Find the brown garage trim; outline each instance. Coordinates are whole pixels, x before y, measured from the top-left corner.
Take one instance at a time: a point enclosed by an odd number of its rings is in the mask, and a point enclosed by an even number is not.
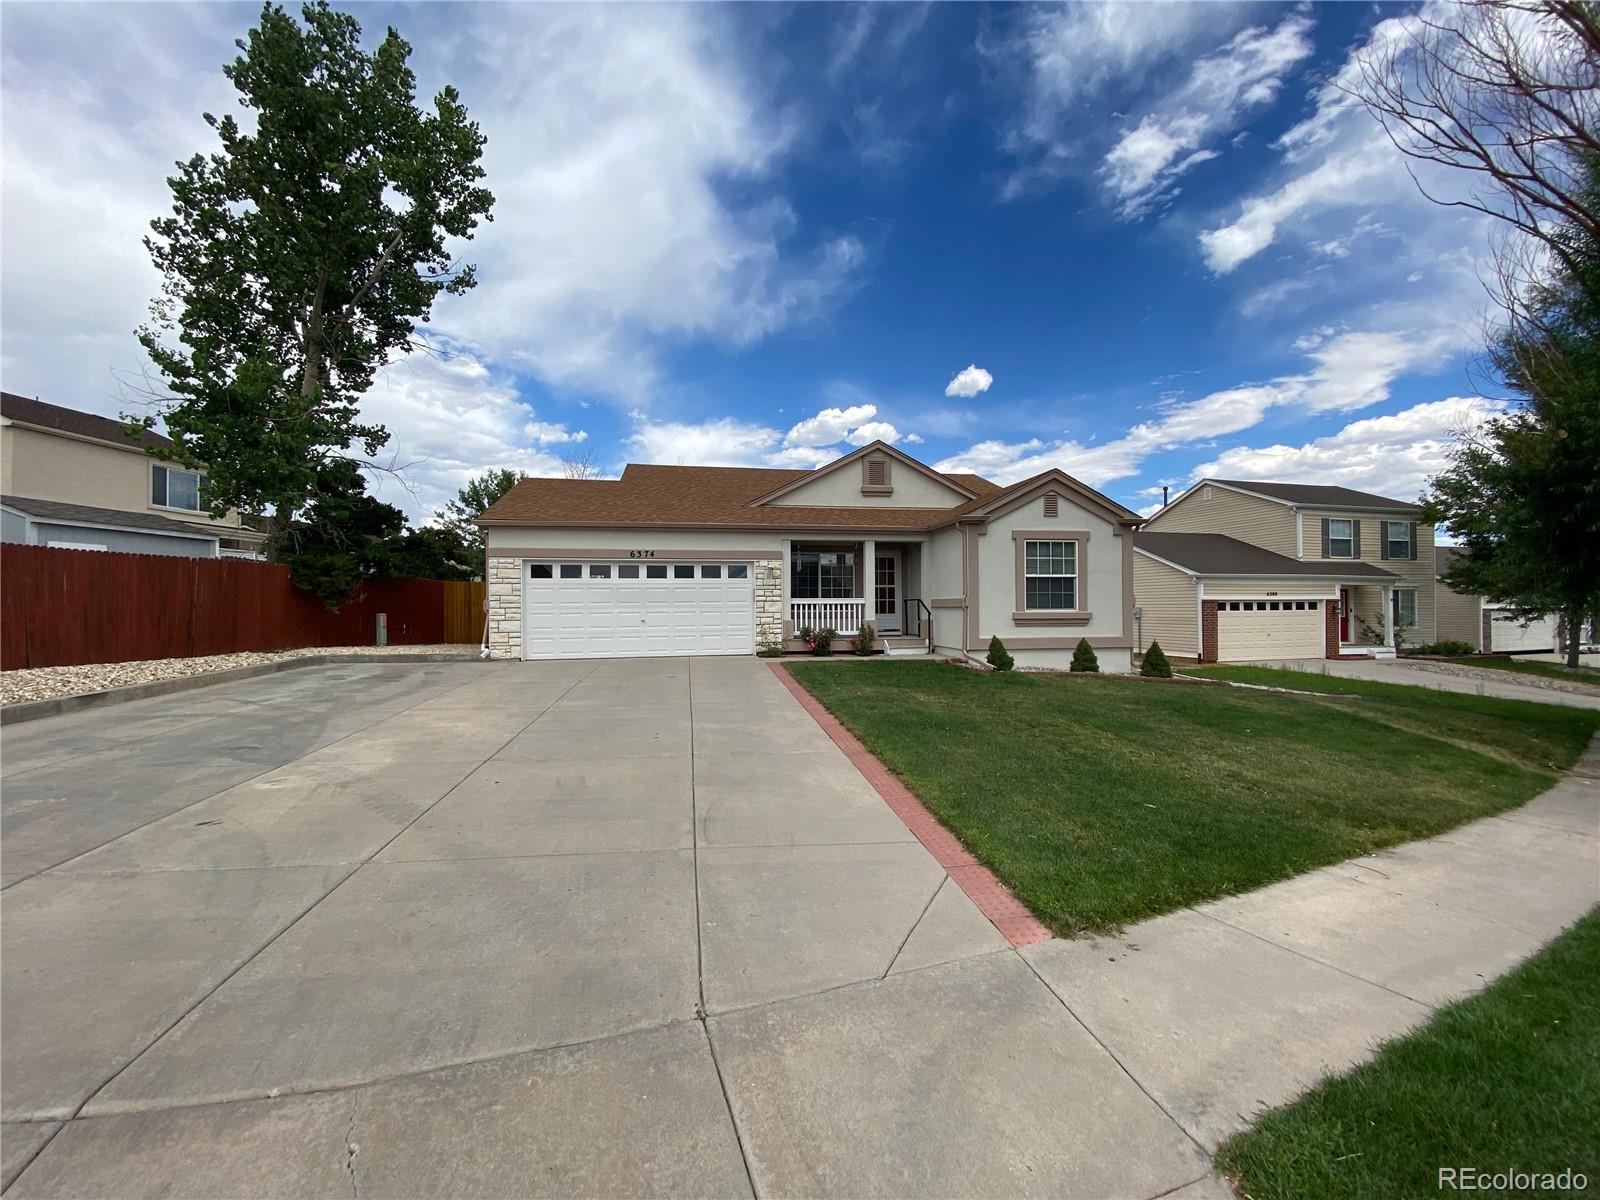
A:
[[[1092,621],[1093,613],[1089,611],[1055,611],[1034,610],[1030,611],[1013,611],[1010,618],[1015,625],[1060,626],[1083,625]]]
[[[497,547],[488,554],[492,558],[514,558],[548,560],[554,562],[571,562],[581,560],[643,561],[648,560],[727,561],[776,560],[782,557],[779,548],[715,550],[640,547],[636,548],[551,548]]]
[[[963,607],[966,602],[962,597],[949,597],[932,599],[929,603],[931,608],[958,608]]]
[[[1117,635],[1103,635],[1084,638],[1060,637],[1021,637],[1004,640],[1008,649],[1052,650],[1063,649],[1074,649],[1081,640],[1087,640],[1092,647],[1098,649],[1133,649],[1132,642]]]

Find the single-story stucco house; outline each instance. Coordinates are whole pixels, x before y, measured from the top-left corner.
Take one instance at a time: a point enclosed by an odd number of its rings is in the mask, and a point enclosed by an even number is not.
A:
[[[615,480],[525,479],[478,518],[486,534],[490,653],[497,657],[544,658],[753,653],[767,647],[798,648],[801,628],[833,628],[842,643],[869,621],[893,646],[980,658],[997,634],[1021,665],[1066,666],[1079,639],[1088,638],[1106,672],[1130,671],[1133,645],[1133,532],[1139,515],[1056,469],[1003,488],[976,475],[941,473],[880,441],[813,470],[629,464]]]

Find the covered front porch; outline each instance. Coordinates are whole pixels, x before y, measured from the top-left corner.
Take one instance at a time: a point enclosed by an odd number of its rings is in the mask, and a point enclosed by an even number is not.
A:
[[[921,540],[901,537],[892,540],[869,538],[853,541],[791,539],[784,546],[785,591],[787,607],[785,633],[792,650],[803,647],[800,630],[832,629],[840,640],[854,637],[864,624],[871,623],[881,636],[925,639],[931,625],[926,599],[925,580],[926,546]]]
[[[1343,655],[1393,651],[1407,628],[1416,625],[1414,608],[1410,615],[1400,612],[1398,582],[1364,580],[1360,582],[1341,582],[1338,594],[1338,638],[1340,651]]]

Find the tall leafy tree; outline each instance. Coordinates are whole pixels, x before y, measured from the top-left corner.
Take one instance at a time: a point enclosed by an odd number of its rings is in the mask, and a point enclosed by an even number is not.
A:
[[[371,460],[389,438],[385,428],[362,420],[357,403],[384,362],[413,348],[414,325],[428,320],[439,293],[460,294],[475,285],[474,267],[453,261],[450,239],[470,239],[480,219],[490,219],[493,197],[481,184],[484,138],[452,86],[439,91],[429,111],[417,106],[409,45],[392,27],[373,52],[363,49],[357,20],[318,1],[302,6],[300,21],[269,2],[225,72],[248,119],[205,114],[221,146],[189,159],[170,180],[173,214],[153,221],[145,242],[164,284],[139,338],[165,380],[167,391],[143,424],[163,418],[182,462],[208,467],[213,511],[234,507],[275,513],[280,531],[315,497],[327,501],[331,462]]]
[[[1496,367],[1522,398],[1515,411],[1456,443],[1449,468],[1432,482],[1424,504],[1429,519],[1449,524],[1466,548],[1446,579],[1455,587],[1506,603],[1522,614],[1561,611],[1567,630],[1567,662],[1576,667],[1583,626],[1600,611],[1600,236],[1579,222],[1557,232],[1563,243],[1549,280],[1525,291],[1522,313],[1490,352]],[[1600,154],[1588,156],[1579,192],[1600,212]]]
[[[458,538],[477,577],[484,578],[486,569],[485,541],[483,531],[474,524],[475,519],[524,477],[519,471],[497,467],[472,478],[444,508],[444,526]]]

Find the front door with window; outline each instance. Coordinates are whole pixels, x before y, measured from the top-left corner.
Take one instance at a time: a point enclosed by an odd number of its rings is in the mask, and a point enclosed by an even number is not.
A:
[[[879,633],[897,633],[900,629],[900,600],[898,583],[900,572],[901,555],[898,551],[876,553],[874,572],[874,617]]]
[[[1347,588],[1341,588],[1339,594],[1339,639],[1342,644],[1349,644],[1351,640],[1351,619],[1352,601],[1351,590]]]

